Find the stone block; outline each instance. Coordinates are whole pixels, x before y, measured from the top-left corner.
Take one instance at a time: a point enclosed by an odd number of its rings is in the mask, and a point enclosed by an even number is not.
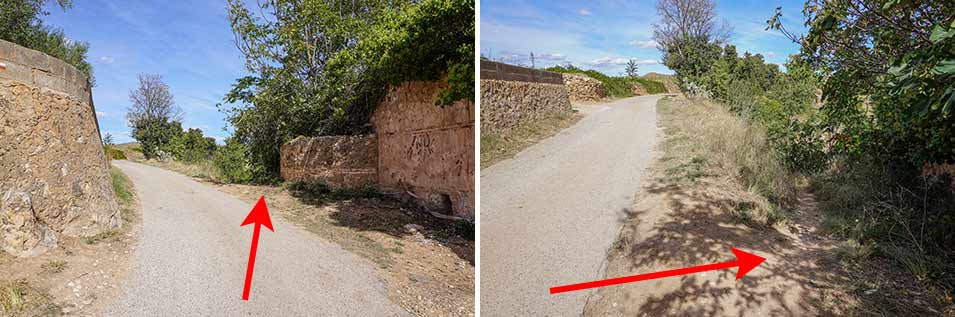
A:
[[[15,50],[16,52],[16,62],[23,65],[27,65],[33,68],[38,69],[45,71],[50,71],[50,57],[47,55],[38,51],[17,46]]]
[[[6,69],[0,71],[0,79],[4,79],[11,80],[22,83],[32,85],[33,83],[33,69],[29,67],[16,63],[11,62],[6,64]]]
[[[4,61],[11,62],[15,61],[15,49],[17,46],[13,43],[2,40],[0,40],[0,61]]]

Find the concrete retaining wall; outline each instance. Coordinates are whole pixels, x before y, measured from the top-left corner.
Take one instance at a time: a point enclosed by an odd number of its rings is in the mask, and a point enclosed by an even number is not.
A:
[[[408,82],[392,88],[377,109],[372,118],[379,141],[379,180],[383,190],[411,192],[426,207],[433,210],[449,210],[452,215],[474,220],[474,151],[474,124],[475,106],[473,102],[460,101],[443,108],[435,105],[440,90],[448,85],[442,82]]]
[[[552,72],[523,67],[505,64],[486,60],[481,60],[480,80],[491,80],[514,81],[537,83],[554,84],[560,85],[564,83],[561,74]]]
[[[41,52],[25,48],[6,41],[0,40],[0,65],[0,78],[14,81],[37,88],[46,88],[69,95],[85,103],[90,104],[90,90],[87,77],[73,66]]]
[[[383,191],[409,196],[426,209],[467,219],[474,220],[474,102],[461,101],[443,108],[435,105],[439,91],[448,85],[442,82],[408,82],[392,88],[377,108],[372,119],[376,134],[366,136],[332,136],[296,139],[281,147],[281,174],[284,179],[327,184],[340,187],[352,187],[374,185]]]

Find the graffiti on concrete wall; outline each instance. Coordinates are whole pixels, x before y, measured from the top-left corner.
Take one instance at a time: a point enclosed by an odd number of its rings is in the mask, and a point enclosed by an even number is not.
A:
[[[417,161],[434,153],[433,142],[429,134],[426,132],[424,133],[417,133],[412,135],[412,140],[410,145],[407,150],[408,155],[407,155],[409,159]]]

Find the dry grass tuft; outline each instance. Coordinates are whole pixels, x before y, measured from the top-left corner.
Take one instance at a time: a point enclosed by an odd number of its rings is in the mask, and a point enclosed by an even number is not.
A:
[[[63,272],[67,266],[67,261],[63,260],[52,260],[40,266],[46,274],[55,274]]]

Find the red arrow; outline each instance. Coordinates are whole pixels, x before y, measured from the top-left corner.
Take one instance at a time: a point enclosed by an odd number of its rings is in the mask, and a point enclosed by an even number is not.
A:
[[[583,283],[560,286],[550,288],[550,293],[553,294],[607,286],[655,279],[689,274],[707,271],[725,269],[735,267],[739,267],[736,277],[737,281],[753,269],[765,261],[765,258],[748,253],[735,248],[730,248],[738,260],[690,267],[637,275],[616,278]]]
[[[243,292],[242,299],[248,301],[250,290],[258,242],[260,231],[260,227],[264,225],[265,227],[274,232],[264,197],[262,195],[258,201],[239,227],[254,223],[255,224],[252,239],[251,248]]]

